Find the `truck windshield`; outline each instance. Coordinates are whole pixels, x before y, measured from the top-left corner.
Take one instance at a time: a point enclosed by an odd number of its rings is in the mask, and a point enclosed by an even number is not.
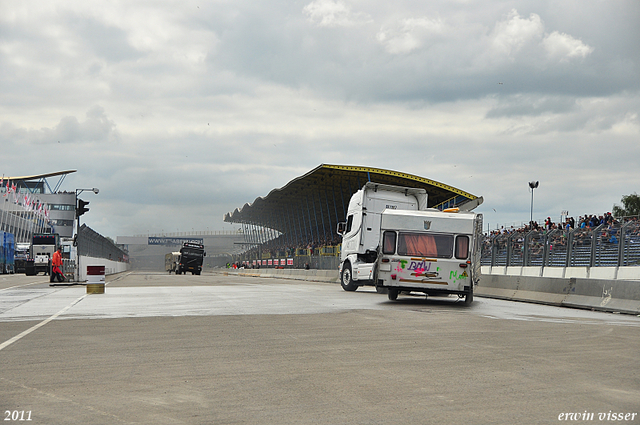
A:
[[[40,235],[36,236],[33,236],[33,244],[36,245],[54,245],[56,244],[56,240],[54,235]]]
[[[182,255],[190,257],[201,257],[203,256],[203,252],[198,250],[187,249],[183,249],[182,251]]]
[[[400,233],[398,236],[398,255],[439,258],[451,258],[453,253],[453,235],[444,235],[417,233]]]

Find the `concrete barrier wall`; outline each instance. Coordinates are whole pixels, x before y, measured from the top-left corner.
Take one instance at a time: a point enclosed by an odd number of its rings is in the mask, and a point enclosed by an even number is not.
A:
[[[482,266],[482,275],[489,275],[518,276],[561,278],[579,278],[611,280],[633,280],[640,281],[640,266],[606,267],[530,267],[512,266],[508,267],[502,266]]]
[[[239,270],[233,270],[234,273],[241,276],[248,276],[268,278],[283,278],[308,281],[316,281],[338,283],[339,281],[338,270],[323,270],[309,269],[311,270],[299,269],[241,269]]]
[[[113,261],[107,259],[90,257],[84,256],[80,256],[80,275],[79,279],[81,283],[87,280],[87,266],[105,266],[105,274],[107,275],[114,274],[126,271],[130,268],[130,264],[128,263]]]
[[[519,301],[533,302],[553,305],[634,314],[640,314],[640,282],[617,280],[573,277],[561,278],[521,276],[483,275],[479,284],[475,291],[476,295],[481,296]]]

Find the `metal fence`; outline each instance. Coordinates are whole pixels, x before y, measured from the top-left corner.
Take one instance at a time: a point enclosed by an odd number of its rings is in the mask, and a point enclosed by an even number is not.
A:
[[[117,246],[110,240],[99,234],[87,226],[83,224],[80,228],[77,239],[77,249],[79,255],[97,258],[102,258],[114,261],[124,262],[128,262],[128,254]]]
[[[271,268],[275,267],[282,268],[307,269],[332,270],[337,270],[340,263],[340,245],[331,245],[311,248],[266,249],[262,250],[258,253],[255,249],[239,254],[233,256],[232,262],[244,263],[256,266],[256,260],[261,268]]]
[[[561,267],[586,266],[592,267],[605,266],[627,266],[640,265],[640,221],[635,220],[610,225],[604,224],[594,228],[579,228],[568,230],[535,231],[526,232],[520,231],[504,234],[485,236],[482,252],[482,265],[493,266],[528,266]]]

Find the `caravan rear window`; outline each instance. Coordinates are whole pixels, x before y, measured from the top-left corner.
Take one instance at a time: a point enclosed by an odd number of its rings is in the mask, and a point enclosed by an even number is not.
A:
[[[398,255],[425,257],[438,258],[451,258],[453,253],[453,235],[444,235],[417,233],[400,233],[398,236],[398,248],[397,246]]]
[[[455,255],[456,259],[467,259],[469,254],[469,237],[464,235],[456,237],[456,246]]]
[[[386,255],[394,254],[395,252],[396,240],[396,232],[394,231],[385,231],[383,237],[383,254],[388,254]]]

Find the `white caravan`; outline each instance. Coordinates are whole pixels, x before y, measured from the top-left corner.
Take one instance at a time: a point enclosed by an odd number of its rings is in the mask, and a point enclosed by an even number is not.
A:
[[[465,303],[470,304],[473,300],[474,287],[478,284],[481,272],[482,215],[453,209],[442,211],[433,209],[425,211],[397,211],[387,210],[383,212],[381,226],[381,246],[377,262],[376,287],[387,289],[389,300],[395,300],[400,292],[420,292],[433,296],[454,294],[465,298]]]
[[[482,231],[482,216],[467,212],[460,212],[456,209],[442,211],[427,208],[427,192],[423,189],[399,187],[369,182],[352,196],[347,213],[347,221],[338,224],[338,232],[343,238],[341,250],[340,275],[341,285],[345,291],[355,291],[359,286],[374,285],[378,288],[388,290],[390,299],[396,299],[399,291],[417,291],[432,295],[449,293],[464,296],[466,301],[472,302],[473,283],[477,284],[480,275],[479,240],[475,233]],[[465,242],[467,246],[467,257],[461,258]],[[476,206],[483,201],[479,198],[471,205]],[[454,246],[460,249],[454,254]]]

